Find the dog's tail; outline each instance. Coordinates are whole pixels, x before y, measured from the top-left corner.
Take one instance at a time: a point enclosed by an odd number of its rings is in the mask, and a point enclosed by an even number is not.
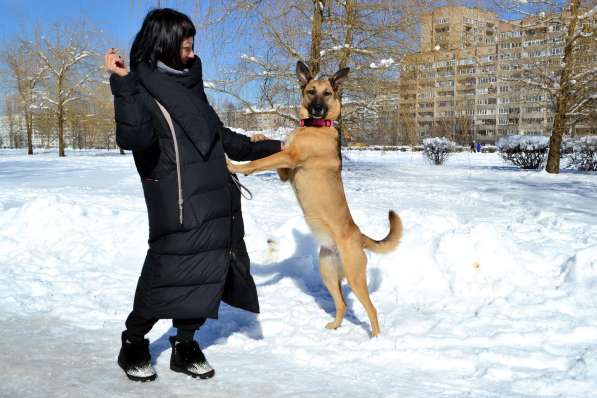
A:
[[[389,215],[390,230],[387,236],[383,239],[379,241],[373,239],[364,234],[361,233],[362,246],[364,248],[380,254],[387,253],[395,249],[400,242],[403,232],[403,225],[401,219],[394,211],[390,210]]]

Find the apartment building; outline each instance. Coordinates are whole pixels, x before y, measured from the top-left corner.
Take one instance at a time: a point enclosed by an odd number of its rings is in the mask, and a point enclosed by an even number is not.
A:
[[[420,137],[432,135],[449,135],[462,142],[473,140],[484,142],[494,142],[499,136],[515,134],[549,134],[554,119],[552,99],[543,89],[522,83],[517,77],[521,72],[538,68],[545,70],[558,67],[562,61],[565,33],[565,25],[557,23],[558,17],[548,18],[544,15],[533,16],[519,20],[507,21],[501,20],[492,12],[476,8],[450,6],[437,8],[421,17],[421,51],[407,56],[402,61],[400,83],[400,114],[404,126],[415,128]],[[588,68],[597,66],[597,51],[594,38],[586,38],[585,53],[578,61],[576,68]],[[595,131],[595,127],[579,124],[576,128],[579,133]],[[594,15],[590,23],[595,23]]]

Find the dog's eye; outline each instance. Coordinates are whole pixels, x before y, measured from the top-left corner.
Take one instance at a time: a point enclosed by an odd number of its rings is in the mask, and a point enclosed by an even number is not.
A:
[[[325,93],[324,91],[324,96],[327,96],[325,97],[332,95],[332,93],[328,91],[326,91]]]
[[[312,89],[313,90],[309,90],[306,92],[310,95],[314,95],[316,94],[316,90]]]

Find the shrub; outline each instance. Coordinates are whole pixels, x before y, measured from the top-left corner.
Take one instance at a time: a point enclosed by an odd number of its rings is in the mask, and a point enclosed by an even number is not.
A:
[[[484,153],[495,153],[497,149],[496,146],[490,145],[483,145],[481,149],[481,152]]]
[[[423,152],[427,158],[430,162],[436,165],[442,165],[446,160],[449,156],[451,152],[454,152],[456,148],[456,144],[444,137],[437,137],[435,138],[427,138],[423,140]]]
[[[572,167],[581,171],[597,171],[597,136],[583,136],[585,137],[569,138],[564,140],[562,144],[562,155],[568,162],[568,167]]]
[[[501,157],[506,161],[510,162],[519,167],[525,169],[538,169],[542,167],[546,159],[549,143],[549,137],[544,136],[524,135],[516,135],[503,137],[499,139],[496,145]]]

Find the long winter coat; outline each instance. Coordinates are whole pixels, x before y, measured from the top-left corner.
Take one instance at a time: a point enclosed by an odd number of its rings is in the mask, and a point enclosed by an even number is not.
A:
[[[259,308],[255,284],[249,272],[249,258],[243,241],[244,233],[239,191],[228,172],[225,161],[225,152],[232,160],[252,160],[267,156],[280,150],[281,142],[273,140],[251,143],[249,138],[225,128],[209,104],[204,93],[200,59],[196,57],[188,72],[177,74],[160,71],[142,63],[125,77],[111,75],[110,82],[115,104],[116,136],[118,145],[123,149],[132,150],[136,166],[141,178],[149,219],[149,247],[136,290],[133,310],[144,318],[217,318],[220,301],[257,313]],[[156,101],[163,105],[173,119],[174,135]]]

